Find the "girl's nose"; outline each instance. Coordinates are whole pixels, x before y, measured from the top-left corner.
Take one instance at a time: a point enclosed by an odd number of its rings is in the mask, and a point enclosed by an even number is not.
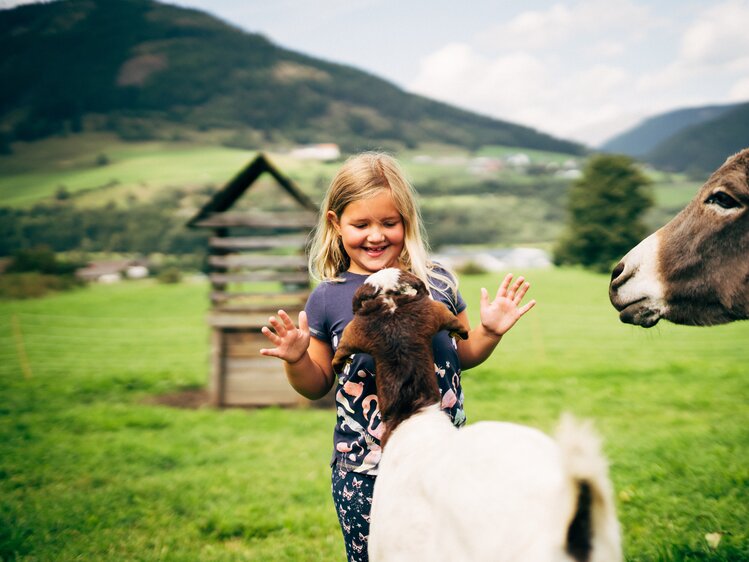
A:
[[[385,239],[384,233],[382,231],[379,227],[372,227],[367,237],[369,241],[374,242],[379,242]]]

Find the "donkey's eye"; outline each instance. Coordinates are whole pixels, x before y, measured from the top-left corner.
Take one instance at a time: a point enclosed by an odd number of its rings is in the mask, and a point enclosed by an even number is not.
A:
[[[718,191],[711,194],[705,201],[706,204],[714,204],[719,206],[725,209],[732,209],[740,206],[739,202],[732,197],[726,193],[722,191]]]

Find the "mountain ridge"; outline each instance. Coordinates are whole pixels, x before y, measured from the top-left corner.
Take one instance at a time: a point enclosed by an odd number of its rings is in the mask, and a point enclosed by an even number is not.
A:
[[[387,81],[352,67],[318,59],[277,46],[261,35],[247,32],[203,12],[148,0],[66,0],[48,3],[25,5],[0,12],[0,52],[9,53],[0,64],[0,81],[14,86],[0,90],[0,132],[6,147],[16,140],[32,140],[67,131],[110,130],[125,138],[160,138],[175,126],[198,130],[234,129],[236,143],[251,147],[276,142],[299,143],[333,141],[350,150],[392,145],[414,147],[429,141],[475,148],[485,145],[504,145],[582,155],[585,147],[517,124],[490,118],[404,91]]]
[[[675,109],[649,117],[623,132],[616,135],[599,146],[601,150],[626,154],[635,157],[642,157],[664,140],[690,126],[709,121],[737,106],[739,104],[723,104]]]
[[[672,110],[652,117],[607,141],[599,149],[603,151],[623,153],[652,165],[665,171],[689,173],[695,177],[703,178],[721,165],[727,158],[749,145],[749,102],[720,105],[710,105]]]

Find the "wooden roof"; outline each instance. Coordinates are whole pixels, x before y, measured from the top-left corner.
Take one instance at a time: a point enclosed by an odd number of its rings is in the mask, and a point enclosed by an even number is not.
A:
[[[191,228],[210,227],[215,226],[206,222],[217,214],[226,212],[257,179],[260,175],[266,172],[270,173],[281,187],[306,210],[317,212],[317,205],[300,190],[292,180],[281,173],[267,158],[262,152],[232,179],[223,189],[216,193],[206,205],[193,217],[188,221],[187,226]]]

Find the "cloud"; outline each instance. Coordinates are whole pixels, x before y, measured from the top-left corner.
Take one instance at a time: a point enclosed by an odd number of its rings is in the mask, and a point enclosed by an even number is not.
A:
[[[693,105],[747,99],[747,76],[749,72],[749,35],[746,31],[746,24],[749,20],[749,2],[730,0],[721,4],[712,6],[696,14],[692,22],[686,26],[680,38],[680,47],[676,59],[662,68],[644,74],[637,80],[637,92],[646,97],[669,95],[672,105]]]
[[[744,78],[739,80],[730,88],[729,93],[729,100],[737,102],[745,102],[749,101],[749,78]]]
[[[680,59],[682,63],[699,66],[710,65],[717,65],[723,67],[735,67],[746,68],[747,54],[749,50],[749,34],[746,29],[749,21],[749,3],[744,0],[732,0],[718,5],[712,6],[701,13],[696,21],[688,27],[683,36],[681,46]]]
[[[630,41],[642,36],[648,29],[661,24],[648,7],[626,0],[621,0],[615,3],[586,0],[572,4],[557,3],[545,11],[525,11],[505,23],[492,26],[477,36],[477,44],[483,48],[492,48],[499,51],[516,50],[525,50],[536,51],[554,49],[565,43],[579,43],[584,36],[588,44],[592,39],[597,43],[606,40],[614,33],[627,32]]]
[[[621,131],[635,120],[682,107],[749,100],[749,34],[745,31],[749,16],[749,0],[730,0],[707,6],[694,5],[667,20],[653,14],[651,7],[628,0],[612,3],[583,0],[575,3],[557,3],[544,10],[527,10],[501,24],[488,27],[468,42],[447,44],[423,59],[414,78],[406,87],[410,90],[498,118],[525,124],[556,135],[596,144]]]
[[[420,72],[409,85],[409,90],[432,96],[447,102],[510,121],[522,123],[562,136],[581,130],[599,121],[611,121],[623,110],[616,100],[618,91],[630,81],[629,73],[621,68],[603,64],[594,65],[571,74],[561,72],[548,62],[528,52],[519,51],[496,57],[485,57],[468,44],[452,43],[433,53],[422,61]]]

